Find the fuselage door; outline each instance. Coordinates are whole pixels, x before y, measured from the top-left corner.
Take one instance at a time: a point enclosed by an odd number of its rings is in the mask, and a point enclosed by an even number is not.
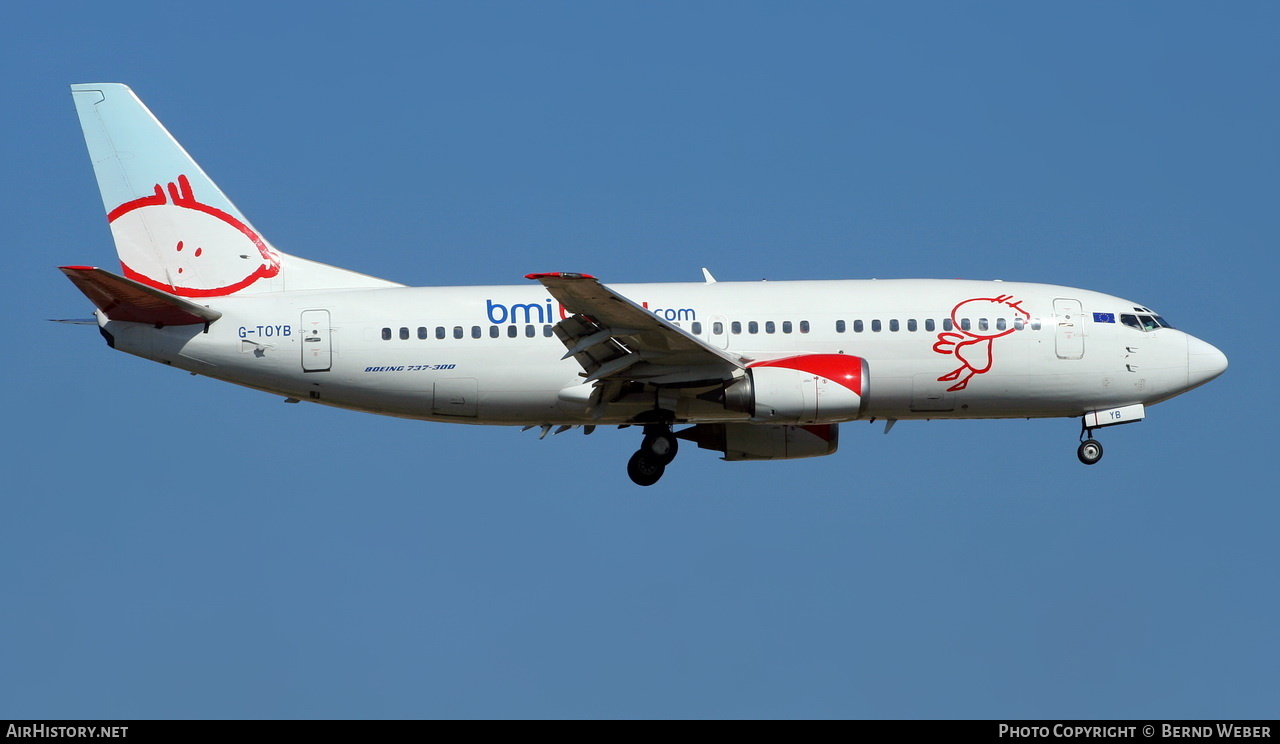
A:
[[[947,389],[949,382],[941,382],[937,380],[937,375],[931,373],[914,375],[913,382],[911,411],[954,411],[955,393]]]
[[[438,380],[434,382],[432,413],[453,416],[475,417],[478,413],[478,389],[477,380],[472,378]]]
[[[728,321],[722,316],[717,315],[711,317],[707,325],[707,342],[711,345],[717,348],[724,349],[728,348]]]
[[[1054,300],[1055,328],[1055,347],[1058,358],[1074,360],[1082,359],[1084,352],[1084,336],[1082,308],[1079,300],[1059,298]]]
[[[306,310],[301,314],[302,352],[302,367],[304,372],[314,372],[329,371],[331,367],[331,340],[330,317],[328,310]]]

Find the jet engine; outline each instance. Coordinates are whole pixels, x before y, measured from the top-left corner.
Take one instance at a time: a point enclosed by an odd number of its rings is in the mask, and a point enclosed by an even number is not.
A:
[[[810,354],[754,363],[748,367],[747,374],[715,393],[715,398],[729,410],[750,415],[754,421],[777,423],[806,424],[847,421],[859,418],[865,410],[868,397],[869,376],[867,362],[860,357],[838,354]]]

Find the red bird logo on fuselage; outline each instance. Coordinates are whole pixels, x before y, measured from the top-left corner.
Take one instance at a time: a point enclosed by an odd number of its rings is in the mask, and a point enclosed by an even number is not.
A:
[[[1030,315],[1021,306],[1021,301],[1014,301],[1012,295],[1001,295],[996,297],[968,299],[957,304],[950,313],[951,325],[960,332],[947,331],[939,333],[937,342],[932,347],[935,352],[955,356],[961,363],[960,367],[938,378],[939,382],[953,382],[947,392],[963,390],[974,376],[988,372],[993,364],[993,341],[1014,332],[1020,325],[1019,320],[1030,320]],[[1007,318],[1009,309],[1022,316],[1002,329],[999,320],[994,327],[974,329],[971,323],[962,322],[961,316],[968,320],[972,317],[995,318]]]

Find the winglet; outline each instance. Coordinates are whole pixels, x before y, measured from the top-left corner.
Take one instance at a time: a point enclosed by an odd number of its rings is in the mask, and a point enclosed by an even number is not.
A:
[[[202,324],[211,322],[221,317],[223,313],[96,267],[80,266],[66,266],[59,268],[110,320],[153,324],[157,326]]]

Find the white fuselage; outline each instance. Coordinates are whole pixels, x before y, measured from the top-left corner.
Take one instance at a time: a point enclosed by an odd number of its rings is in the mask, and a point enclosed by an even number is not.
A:
[[[1146,407],[1209,381],[1226,370],[1227,358],[1218,349],[1172,328],[1151,310],[1112,295],[1052,285],[952,280],[716,282],[704,268],[705,283],[613,285],[573,271],[528,274],[525,286],[414,288],[284,253],[270,244],[127,86],[116,83],[73,84],[72,93],[120,264],[120,274],[91,265],[59,268],[95,306],[101,331],[114,348],[200,374],[300,400],[406,418],[464,423],[556,427],[639,424],[642,442],[627,464],[628,477],[641,487],[656,484],[684,441],[722,454],[727,461],[821,457],[837,451],[839,422],[867,419],[995,418],[1080,416],[1083,431],[1142,420]],[[1098,463],[1103,447],[1090,437],[1076,451],[1084,464]]]
[[[1088,411],[1159,402],[1205,382],[1220,372],[1211,346],[1169,326],[1146,330],[1121,323],[1122,314],[1155,315],[1131,301],[1087,290],[1030,283],[919,279],[615,285],[613,289],[713,346],[759,361],[805,354],[850,354],[867,360],[870,381],[862,416],[898,419],[1040,417],[1077,417]],[[639,391],[594,417],[583,409],[583,370],[549,329],[564,312],[540,285],[421,288],[389,288],[271,293],[222,297],[211,303],[223,316],[212,324],[164,327],[109,321],[99,312],[99,322],[118,349],[197,373],[301,400],[408,418],[478,424],[622,424],[655,407],[657,393]],[[664,402],[680,422],[742,421],[746,417],[678,394]]]

